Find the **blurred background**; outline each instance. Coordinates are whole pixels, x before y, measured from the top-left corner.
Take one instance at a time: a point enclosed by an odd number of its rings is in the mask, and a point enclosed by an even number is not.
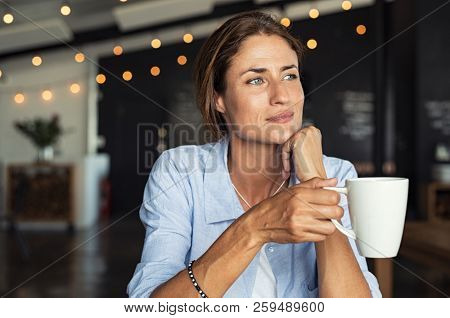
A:
[[[127,285],[140,258],[145,232],[138,215],[144,187],[153,163],[163,150],[185,144],[201,144],[209,141],[194,101],[192,74],[193,61],[205,38],[230,16],[240,12],[257,9],[273,13],[307,48],[301,72],[306,95],[304,125],[313,124],[322,130],[324,154],[349,160],[354,163],[360,176],[402,176],[410,179],[409,202],[404,236],[398,258],[383,260],[368,260],[369,267],[378,278],[384,297],[448,297],[450,289],[450,3],[443,0],[351,0],[282,1],[266,0],[70,0],[0,0],[0,295],[7,297],[125,297]]]

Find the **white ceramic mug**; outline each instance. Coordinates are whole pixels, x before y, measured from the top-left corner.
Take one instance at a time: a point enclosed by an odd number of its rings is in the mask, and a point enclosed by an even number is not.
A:
[[[352,229],[346,229],[337,220],[331,220],[338,230],[347,236],[355,240],[360,254],[365,257],[374,258],[388,258],[395,257],[398,252],[402,238],[406,213],[409,180],[405,178],[387,177],[369,177],[365,178],[346,179],[345,187],[340,188],[336,187],[324,187],[324,189],[333,190],[346,195],[347,197]]]

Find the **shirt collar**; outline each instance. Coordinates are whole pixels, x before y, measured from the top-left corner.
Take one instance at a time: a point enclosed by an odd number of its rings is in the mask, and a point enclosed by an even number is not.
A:
[[[227,164],[227,158],[229,141],[229,137],[225,136],[214,144],[210,151],[205,165],[204,178],[204,189],[205,211],[204,215],[208,224],[218,222],[235,219],[241,215],[242,211],[236,204],[234,196],[235,196],[234,190],[232,190],[232,186]],[[230,207],[230,202],[232,203]]]

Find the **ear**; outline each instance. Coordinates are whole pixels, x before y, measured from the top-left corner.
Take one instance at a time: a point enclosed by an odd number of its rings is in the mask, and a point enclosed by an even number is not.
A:
[[[227,113],[226,112],[226,109],[223,96],[219,94],[215,91],[214,94],[214,106],[217,111],[223,114]]]

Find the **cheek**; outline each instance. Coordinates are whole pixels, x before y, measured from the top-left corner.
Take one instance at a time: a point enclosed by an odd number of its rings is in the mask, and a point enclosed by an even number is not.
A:
[[[297,106],[296,109],[296,113],[295,118],[292,124],[292,128],[294,131],[295,132],[301,128],[302,124],[303,113],[303,109],[304,103],[302,99]]]
[[[231,98],[229,100],[230,119],[231,117],[235,123],[241,124],[253,125],[257,125],[261,124],[261,120],[264,119],[264,108],[265,103],[264,96],[252,94],[247,93],[249,92],[236,90],[236,94]]]
[[[300,83],[295,96],[296,96],[296,101],[294,101],[298,104],[295,106],[296,112],[296,124],[301,127],[301,124],[304,106],[304,102],[305,98],[302,85]]]

